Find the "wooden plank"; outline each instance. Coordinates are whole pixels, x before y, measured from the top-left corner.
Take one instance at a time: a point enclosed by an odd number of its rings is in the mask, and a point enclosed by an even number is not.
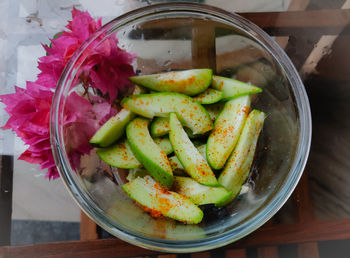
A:
[[[175,254],[168,254],[164,255],[158,255],[157,258],[177,258],[177,255]]]
[[[246,250],[244,249],[229,249],[231,250],[226,250],[226,253],[225,254],[227,258],[245,258],[247,257],[246,252]]]
[[[305,243],[298,245],[298,258],[319,258],[319,255],[318,244],[314,242],[309,242],[311,243]]]
[[[284,12],[265,12],[243,13],[239,13],[239,14],[265,30],[273,36],[289,36],[292,32],[307,33],[313,33],[318,32],[322,34],[335,35],[340,34],[338,33],[350,24],[350,9],[324,9],[322,10],[292,11]],[[170,18],[161,22],[157,21],[151,21],[141,24],[144,30],[150,29],[154,30],[159,29],[167,29],[176,28],[180,26],[185,27],[194,27],[202,24],[202,20],[192,20],[177,18]],[[217,24],[221,27],[226,27],[222,24]]]
[[[338,34],[334,35],[323,35],[317,43],[315,43],[315,46],[303,65],[300,70],[301,77],[304,79],[305,78],[310,74],[315,71],[315,69],[317,65],[322,58],[327,52],[325,49],[330,49],[338,37],[340,35]],[[346,0],[344,4],[342,5],[341,9],[349,9],[350,7],[350,0]]]
[[[6,245],[10,245],[11,237],[11,225],[12,203],[12,199],[13,177],[13,156],[3,155],[0,158],[0,246]]]
[[[249,247],[255,247],[308,242],[346,239],[350,239],[350,219],[344,219],[333,221],[312,221],[308,223],[292,224],[282,225],[282,224],[265,227],[259,229],[254,233],[234,243],[228,245],[222,248],[226,250],[231,249],[241,249]],[[23,246],[18,247],[12,246],[0,247],[0,256],[5,256],[21,257],[25,258],[34,256],[38,258],[50,256],[51,257],[60,257],[65,255],[69,255],[77,257],[108,257],[113,254],[114,257],[124,257],[150,255],[160,253],[134,246],[118,239],[101,239],[99,240],[81,241],[63,242]]]
[[[81,211],[80,228],[80,240],[93,240],[98,239],[97,227],[96,223],[89,218],[83,211]]]
[[[262,247],[258,248],[258,258],[278,258],[278,248],[275,246],[268,246],[266,247]]]
[[[119,239],[98,239],[100,240],[77,241],[68,242],[43,244],[15,247],[14,246],[8,247],[0,247],[0,256],[5,258],[10,257],[33,258],[31,257],[42,258],[46,257],[55,258],[62,257],[89,258],[93,258],[97,257],[101,258],[118,257],[133,257],[149,255],[160,254],[160,252],[156,252],[131,245]]]
[[[327,34],[331,35],[338,34],[344,28],[350,24],[350,9],[331,9],[325,10],[294,11],[282,12],[249,13],[241,13],[241,15],[256,24],[260,27],[271,32],[274,35],[290,35],[292,31],[298,31],[306,33],[309,30],[316,31],[314,30],[323,31],[323,34]]]
[[[300,180],[293,194],[293,198],[295,205],[297,208],[297,222],[301,223],[305,223],[314,220],[313,206],[311,198],[309,191],[307,172],[305,171]]]
[[[307,169],[306,169],[293,195],[294,202],[297,208],[297,221],[300,223],[306,223],[314,220],[314,215],[313,206],[310,194],[309,187],[307,172]],[[308,243],[304,243],[298,244],[298,257],[301,258],[319,258],[318,246],[318,242],[310,242]]]
[[[289,5],[287,11],[298,11],[305,10],[309,4],[310,0],[292,0]],[[280,47],[284,49],[287,45],[288,44],[289,36],[285,36],[283,37],[278,37],[274,40],[280,45]]]
[[[215,28],[212,26],[197,26],[192,28],[192,38],[191,43],[192,49],[192,64],[193,68],[212,68],[215,74],[216,68],[216,59],[215,36]]]
[[[198,253],[193,253],[189,256],[192,258],[210,258],[211,256],[210,252],[196,252]]]

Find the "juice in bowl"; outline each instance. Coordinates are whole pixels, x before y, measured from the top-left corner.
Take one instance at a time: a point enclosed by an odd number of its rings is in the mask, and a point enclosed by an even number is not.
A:
[[[262,30],[239,16],[208,6],[192,4],[168,4],[151,6],[134,11],[117,18],[103,27],[78,49],[67,65],[60,79],[51,110],[51,141],[57,167],[69,190],[82,209],[98,224],[107,231],[119,238],[142,247],[169,252],[191,252],[212,249],[240,239],[255,230],[276,213],[293,191],[303,171],[310,147],[311,119],[307,97],[297,72],[286,55]],[[80,82],[86,73],[98,72],[96,67],[82,70],[96,51],[108,49],[107,44],[116,43],[121,51],[132,55],[127,66],[120,65],[115,71],[98,71],[110,79],[111,85],[126,85],[117,95],[114,91],[93,90]],[[83,122],[69,123],[76,112],[91,112],[81,103],[76,102],[74,95],[82,96],[101,114],[101,119],[94,132],[87,132]],[[126,76],[118,78],[119,73]]]

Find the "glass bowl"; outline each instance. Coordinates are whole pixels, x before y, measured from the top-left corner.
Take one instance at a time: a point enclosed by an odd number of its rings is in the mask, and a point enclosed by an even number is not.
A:
[[[92,35],[75,53],[66,66],[59,81],[53,101],[51,113],[51,140],[55,161],[64,182],[73,197],[85,213],[104,229],[113,235],[132,244],[155,250],[173,252],[193,252],[213,249],[238,240],[260,227],[277,212],[290,196],[302,174],[308,156],[311,137],[311,120],[309,104],[305,90],[296,70],[285,53],[268,35],[255,25],[238,15],[208,6],[196,4],[161,4],[138,9],[114,19]],[[146,74],[194,68],[213,68],[216,74],[239,79],[256,85],[262,88],[263,92],[253,98],[252,107],[264,111],[267,115],[249,178],[244,189],[236,200],[219,212],[209,207],[206,211],[205,219],[200,225],[186,225],[166,219],[154,219],[144,212],[129,199],[120,188],[126,171],[111,168],[97,157],[95,150],[79,157],[72,157],[72,150],[79,148],[69,135],[80,134],[80,144],[87,144],[90,138],[74,126],[66,127],[67,100],[71,94],[82,94],[82,85],[76,82],[80,66],[93,50],[112,37],[119,39],[119,47],[137,55],[133,65],[134,70],[142,74]],[[73,111],[81,112],[81,105],[76,104]],[[91,91],[90,97],[98,93]]]

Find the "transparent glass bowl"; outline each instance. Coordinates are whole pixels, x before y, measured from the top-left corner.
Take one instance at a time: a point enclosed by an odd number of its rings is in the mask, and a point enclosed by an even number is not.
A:
[[[110,233],[123,240],[142,247],[156,250],[174,252],[194,252],[216,248],[237,240],[252,232],[262,225],[278,211],[291,194],[302,174],[308,155],[311,137],[311,120],[309,104],[303,85],[293,65],[285,53],[270,37],[254,24],[237,15],[209,6],[194,4],[164,4],[151,6],[133,11],[117,18],[104,26],[98,31],[78,49],[67,65],[59,81],[54,98],[51,113],[51,141],[55,160],[61,176],[72,195],[82,209],[99,225]],[[143,74],[185,69],[210,67],[215,69],[217,74],[250,82],[263,88],[263,92],[254,98],[252,107],[264,111],[267,115],[262,133],[260,137],[252,170],[246,185],[248,191],[242,194],[232,203],[219,213],[207,214],[206,219],[200,225],[186,225],[165,219],[154,219],[138,207],[124,194],[119,185],[126,171],[113,169],[101,162],[94,151],[80,158],[80,162],[71,162],[70,151],[75,147],[71,143],[64,126],[66,98],[74,92],[80,93],[81,85],[74,83],[79,66],[88,55],[88,48],[96,47],[110,37],[118,37],[120,47],[136,54],[137,58],[133,65],[135,70]],[[76,105],[76,112],[81,106]]]

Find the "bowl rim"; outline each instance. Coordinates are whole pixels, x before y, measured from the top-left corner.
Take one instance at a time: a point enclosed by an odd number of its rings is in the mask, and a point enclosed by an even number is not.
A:
[[[124,14],[112,20],[103,26],[81,45],[68,62],[64,69],[58,82],[52,103],[50,115],[50,135],[51,147],[56,165],[68,191],[79,206],[93,221],[110,233],[127,242],[141,247],[158,251],[179,253],[205,251],[223,246],[243,238],[261,226],[279,210],[291,195],[299,180],[305,167],[309,153],[311,142],[311,113],[307,94],[298,73],[289,58],[276,42],[271,39],[269,35],[257,26],[239,15],[209,5],[193,3],[169,3],[165,4],[157,4],[139,8]],[[73,64],[77,61],[86,47],[107,30],[110,31],[111,27],[119,26],[148,15],[153,15],[162,12],[200,12],[229,21],[234,27],[233,21],[238,22],[244,31],[265,48],[285,72],[287,78],[292,86],[293,93],[299,110],[299,121],[300,125],[299,134],[299,140],[296,147],[295,157],[289,173],[279,191],[269,200],[267,205],[259,210],[249,221],[245,221],[237,227],[220,234],[197,240],[189,240],[185,241],[158,239],[144,237],[121,226],[116,228],[116,224],[111,224],[105,215],[99,214],[102,210],[94,203],[90,201],[84,192],[77,186],[71,174],[64,171],[70,171],[70,165],[66,164],[67,156],[61,144],[63,140],[58,126],[60,117],[59,113],[64,87],[74,70]]]

